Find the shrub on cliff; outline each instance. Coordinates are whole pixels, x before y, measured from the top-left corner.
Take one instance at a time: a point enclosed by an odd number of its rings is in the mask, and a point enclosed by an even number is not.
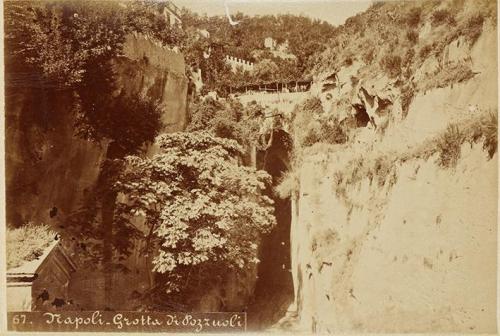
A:
[[[414,45],[418,42],[419,35],[417,31],[413,30],[408,30],[406,34],[406,36],[409,42]]]
[[[464,28],[463,29],[463,33],[471,44],[474,44],[479,37],[482,32],[483,25],[485,18],[485,16],[481,13],[479,13],[469,18]]]
[[[149,231],[149,239],[156,243],[149,246],[154,252],[154,270],[159,273],[167,292],[204,290],[222,280],[223,275],[232,270],[246,270],[257,261],[257,244],[261,234],[270,230],[275,223],[271,199],[262,194],[271,177],[265,172],[239,165],[236,156],[241,154],[242,149],[235,141],[216,137],[206,132],[164,134],[156,140],[162,151],[152,158],[127,157],[127,167],[115,185],[117,191],[126,196],[116,210],[122,217],[132,221],[134,216],[143,216]]]
[[[423,60],[428,57],[431,53],[433,49],[433,46],[431,45],[426,45],[420,48],[419,55],[422,60]]]
[[[371,64],[375,57],[375,48],[371,47],[373,48],[366,48],[363,53],[362,55],[362,59],[365,64]]]
[[[449,64],[439,68],[436,72],[429,75],[426,75],[425,80],[420,83],[419,88],[424,91],[434,88],[440,88],[445,87],[454,83],[460,83],[468,80],[472,78],[476,75],[472,70],[471,66],[466,63],[458,63],[456,64]]]
[[[400,56],[398,55],[386,54],[380,61],[380,65],[385,72],[390,78],[394,78],[398,76],[402,71],[402,60]]]
[[[432,13],[431,20],[432,26],[437,26],[443,24],[453,25],[456,24],[456,21],[452,14],[450,10],[446,9],[440,9]]]
[[[455,167],[459,160],[461,155],[461,148],[462,144],[467,143],[473,144],[482,142],[483,149],[488,153],[490,160],[497,151],[498,141],[498,122],[497,111],[482,111],[471,107],[474,114],[470,120],[466,120],[456,124],[449,125],[445,132],[438,137],[435,141],[436,145],[435,149],[429,152],[433,153],[437,152],[439,156],[437,160],[438,165],[444,168]]]
[[[406,22],[409,27],[416,28],[419,24],[421,20],[422,8],[418,7],[414,7],[416,8],[412,8],[406,17]]]
[[[125,35],[134,31],[149,35],[166,44],[180,44],[184,37],[182,31],[170,26],[165,17],[159,13],[154,3],[144,2],[130,3],[125,6],[117,1],[82,2],[65,0],[61,1],[5,1],[5,30],[6,62],[10,67],[14,65],[32,73],[33,77],[40,76],[54,86],[61,88],[71,88],[84,80],[84,75],[88,69],[96,64],[100,64],[120,55]]]
[[[359,69],[359,73],[368,74],[374,74],[396,68],[384,65],[390,65],[395,59],[384,59],[387,54],[397,54],[402,57],[407,54],[408,50],[414,48],[418,56],[403,62],[405,77],[410,80],[417,70],[429,55],[440,57],[446,46],[460,36],[465,36],[469,42],[470,47],[481,34],[484,21],[495,23],[496,19],[497,9],[494,1],[484,0],[468,1],[421,1],[417,3],[392,1],[381,2],[373,5],[365,12],[357,15],[357,20],[363,21],[363,29],[359,31],[358,25],[347,23],[336,28],[334,33],[324,48],[311,57],[314,62],[310,69],[312,74],[319,75],[333,70],[337,71],[345,66],[344,61],[350,55],[360,56],[365,64]],[[397,72],[387,71],[392,77]],[[427,22],[433,26],[428,31]],[[373,54],[372,48],[380,52]]]
[[[308,131],[304,137],[302,145],[305,146],[311,146],[316,143],[341,144],[347,142],[348,138],[347,132],[341,126],[337,118],[327,118],[318,120],[316,125],[313,126],[309,125]]]
[[[347,142],[348,138],[347,130],[342,126],[337,117],[324,113],[320,98],[313,97],[308,99],[296,107],[292,122],[292,131],[294,135],[294,139],[297,148],[302,148],[311,146],[317,143],[336,144],[341,144]]]
[[[294,196],[294,194],[299,192],[300,188],[300,180],[297,172],[291,171],[287,171],[280,177],[278,185],[275,187],[274,191],[279,198],[284,199]]]
[[[487,152],[489,157],[492,158],[495,153],[496,153],[498,145],[498,118],[497,111],[490,111],[480,116],[478,120],[468,127],[468,130],[466,138],[470,143],[474,143],[483,140],[483,149]]]
[[[36,225],[32,223],[28,223],[27,225],[14,229],[7,228],[6,235],[6,252],[7,270],[21,265],[26,262],[34,260],[41,256],[45,249],[55,240],[56,234],[47,225]]]
[[[301,104],[296,106],[292,115],[292,127],[293,137],[296,144],[295,147],[299,148],[303,146],[305,140],[308,136],[309,130],[310,129],[315,117],[320,115],[324,113],[321,103],[320,99],[316,97],[311,98],[306,100]]]
[[[191,132],[196,131],[207,131],[218,137],[222,138],[235,140],[241,145],[245,147],[257,141],[260,129],[260,119],[263,115],[264,108],[260,105],[255,103],[251,103],[244,107],[238,100],[227,99],[223,102],[208,97],[193,104],[191,111],[190,122],[187,127],[187,131]]]
[[[445,133],[438,139],[437,146],[439,154],[438,160],[438,164],[442,167],[453,167],[457,164],[461,154],[461,146],[464,140],[464,135],[457,125],[450,125],[447,129]]]
[[[496,112],[491,112],[481,120],[481,124],[484,136],[483,149],[487,150],[488,153],[491,159],[495,153],[498,149],[498,116]]]

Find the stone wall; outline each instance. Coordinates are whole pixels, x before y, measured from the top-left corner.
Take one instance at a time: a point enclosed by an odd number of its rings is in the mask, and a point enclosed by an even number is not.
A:
[[[178,51],[176,47],[170,48],[161,44],[161,43],[143,34],[129,34],[126,38],[123,48],[123,53],[126,58],[132,61],[140,61],[147,59],[148,63],[153,67],[157,67],[161,69],[180,74],[185,74],[185,63],[183,55]]]
[[[240,67],[245,71],[253,71],[254,67],[254,63],[253,63],[249,61],[245,60],[232,56],[226,55],[225,59],[227,63],[231,66],[232,71],[234,72],[236,71],[238,67]]]

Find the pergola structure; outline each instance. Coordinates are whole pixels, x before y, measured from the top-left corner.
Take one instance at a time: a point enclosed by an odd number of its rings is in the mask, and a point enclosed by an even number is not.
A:
[[[264,83],[250,84],[242,86],[234,87],[229,87],[229,94],[246,94],[250,92],[267,92],[271,93],[286,92],[302,92],[309,91],[313,80],[307,79],[302,80],[291,81],[285,82],[272,82]]]

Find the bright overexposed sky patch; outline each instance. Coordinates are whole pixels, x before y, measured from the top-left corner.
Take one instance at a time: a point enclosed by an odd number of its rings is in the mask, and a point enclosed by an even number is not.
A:
[[[347,18],[352,16],[367,9],[373,1],[369,0],[349,1],[325,0],[173,0],[173,3],[180,7],[185,7],[200,14],[215,15],[225,15],[225,5],[226,3],[230,13],[241,12],[248,15],[285,14],[305,15],[317,19],[324,20],[334,25],[340,25],[344,23]]]

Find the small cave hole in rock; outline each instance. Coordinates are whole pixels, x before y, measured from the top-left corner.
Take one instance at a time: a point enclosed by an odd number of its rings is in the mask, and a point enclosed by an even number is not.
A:
[[[52,218],[56,216],[57,216],[58,210],[58,208],[54,206],[54,207],[51,208],[49,212],[50,219],[51,218]]]
[[[263,237],[259,252],[258,277],[252,299],[248,307],[248,330],[262,330],[270,327],[283,317],[293,300],[293,286],[291,269],[290,248],[291,199],[281,199],[269,189],[269,196],[275,201],[275,214],[277,221],[277,225],[270,233]],[[279,182],[281,177],[289,169],[289,149],[291,142],[289,134],[280,130],[274,130],[272,145],[264,152],[258,153],[258,168],[267,171],[272,177],[273,189]]]
[[[362,104],[354,104],[352,105],[356,112],[354,116],[356,120],[356,127],[366,127],[368,123],[370,120],[370,118],[365,108]]]

